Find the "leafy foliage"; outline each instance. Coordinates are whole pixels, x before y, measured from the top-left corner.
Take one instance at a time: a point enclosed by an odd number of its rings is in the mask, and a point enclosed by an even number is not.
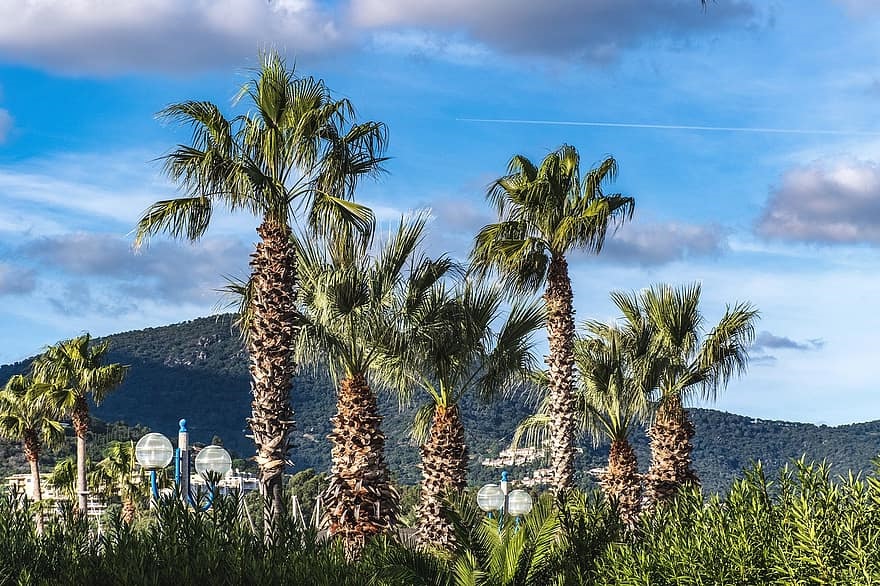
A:
[[[502,526],[477,510],[469,493],[448,504],[450,517],[455,521],[459,536],[457,549],[451,554],[414,549],[406,536],[377,538],[368,543],[362,560],[347,563],[339,546],[286,519],[274,544],[266,545],[242,518],[240,497],[218,497],[215,508],[204,514],[192,514],[172,497],[132,527],[115,518],[97,536],[67,508],[39,536],[20,494],[0,492],[0,584],[16,584],[272,584],[277,583],[400,586],[478,586],[576,584],[670,585],[687,584],[868,584],[880,582],[880,479],[874,474],[833,478],[829,466],[800,460],[770,479],[760,464],[748,469],[725,494],[706,497],[696,488],[687,488],[669,503],[644,516],[638,534],[624,533],[613,508],[596,492],[574,493],[561,501],[544,494],[530,514],[517,524],[508,521]],[[306,475],[301,486],[316,478]]]

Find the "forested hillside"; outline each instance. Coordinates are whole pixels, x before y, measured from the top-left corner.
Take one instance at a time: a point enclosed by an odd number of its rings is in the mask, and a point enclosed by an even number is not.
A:
[[[131,365],[127,381],[94,411],[104,421],[124,421],[132,425],[139,424],[174,437],[179,418],[187,418],[194,441],[209,442],[217,435],[227,448],[246,458],[251,455],[251,442],[245,435],[246,419],[251,406],[245,353],[227,314],[169,326],[110,335],[110,360]],[[828,459],[839,473],[849,469],[867,471],[880,449],[880,421],[835,427],[753,419],[712,410],[693,409],[693,417],[697,432],[694,455],[696,468],[708,490],[721,489],[751,461],[760,459],[771,473],[792,458],[805,454],[814,460]],[[296,377],[292,397],[297,422],[296,443],[291,455],[297,470],[311,467],[321,470],[329,468],[329,444],[326,439],[335,405],[334,389],[326,377],[305,372]],[[475,400],[465,401],[464,410],[471,456],[471,481],[476,482],[496,477],[499,471],[479,465],[485,457],[495,457],[508,443],[518,421],[529,412],[524,398],[516,398],[487,405]],[[400,408],[395,397],[384,395],[381,400],[390,466],[401,482],[414,484],[418,478],[418,450],[408,439],[408,426],[418,405]],[[590,478],[586,471],[602,464],[608,447],[594,449],[585,443],[579,464],[583,482]],[[3,468],[26,468],[15,447],[0,443],[0,457],[5,459]],[[643,434],[635,434],[634,441],[642,469],[648,465],[648,446]],[[27,367],[26,362],[0,367],[0,383]],[[514,478],[524,472],[513,468]]]

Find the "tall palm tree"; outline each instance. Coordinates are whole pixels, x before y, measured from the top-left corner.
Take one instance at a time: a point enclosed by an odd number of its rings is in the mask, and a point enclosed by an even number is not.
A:
[[[580,178],[578,151],[573,146],[564,145],[548,155],[538,167],[524,156],[516,155],[511,159],[507,174],[493,183],[487,195],[498,211],[501,221],[484,227],[476,237],[471,257],[474,269],[481,275],[496,270],[512,290],[526,293],[535,292],[543,286],[549,349],[547,358],[549,390],[549,412],[554,422],[551,435],[551,461],[555,490],[565,490],[573,485],[575,407],[573,342],[575,333],[573,299],[567,256],[571,251],[580,249],[598,253],[602,248],[609,225],[631,218],[634,208],[634,199],[617,194],[605,195],[603,185],[617,176],[617,162],[610,156]]]
[[[99,406],[109,393],[122,383],[129,367],[119,364],[103,364],[109,345],[107,341],[93,345],[90,335],[86,333],[76,338],[61,341],[50,347],[33,362],[34,379],[50,384],[49,395],[58,409],[70,417],[75,432],[77,448],[77,502],[79,511],[84,515],[87,511],[88,496],[86,438],[90,427],[89,400]]]
[[[0,393],[0,436],[21,441],[26,459],[30,466],[33,488],[32,497],[35,502],[42,501],[42,494],[39,464],[40,452],[44,446],[59,442],[63,439],[63,429],[58,419],[60,414],[50,399],[48,393],[50,386],[35,382],[31,376],[15,375],[6,384]],[[38,508],[36,518],[37,530],[43,532],[43,510]]]
[[[646,480],[648,501],[654,503],[670,498],[682,483],[700,481],[691,466],[693,427],[683,403],[696,398],[713,401],[731,379],[745,372],[748,364],[748,349],[753,341],[759,313],[750,303],[739,302],[727,308],[717,325],[706,331],[699,307],[701,288],[697,283],[679,287],[661,284],[628,297],[628,310],[624,312],[628,320],[646,321],[650,324],[654,356],[659,363],[658,405],[654,422],[649,431],[652,459]]]
[[[298,362],[327,366],[337,385],[337,411],[330,436],[332,447],[332,469],[324,499],[326,508],[324,522],[330,534],[342,538],[348,559],[358,558],[367,537],[392,530],[397,522],[398,496],[391,484],[384,454],[385,437],[380,428],[381,422],[374,387],[392,384],[388,357],[401,347],[399,320],[407,302],[421,295],[450,270],[452,263],[446,259],[434,260],[417,257],[417,249],[422,238],[426,217],[421,216],[410,222],[402,220],[398,229],[374,253],[343,232],[329,239],[297,238],[295,244],[300,281],[298,304],[300,309],[295,354]]]
[[[454,547],[454,528],[442,512],[444,497],[452,491],[460,491],[467,486],[467,449],[459,404],[465,394],[475,392],[485,399],[512,391],[517,384],[523,383],[534,368],[532,333],[543,326],[543,311],[539,304],[516,302],[501,325],[504,295],[499,288],[466,283],[451,299],[440,288],[419,314],[429,316],[415,321],[412,336],[406,336],[407,350],[399,354],[402,369],[412,373],[406,392],[411,394],[413,385],[423,391],[428,400],[417,413],[414,435],[420,443],[422,476],[420,499],[417,511],[419,525],[417,539],[422,545],[450,549]]]
[[[296,266],[290,242],[292,216],[297,216],[319,234],[332,233],[344,225],[368,234],[374,218],[368,209],[349,201],[359,178],[380,172],[387,135],[384,124],[376,122],[353,123],[354,110],[349,100],[333,98],[323,81],[308,77],[297,77],[276,52],[263,55],[260,69],[238,94],[252,110],[228,120],[212,102],[192,101],[171,105],[160,113],[161,117],[193,128],[192,144],[179,146],[164,158],[165,173],[178,185],[184,197],[154,203],[138,222],[136,244],[159,231],[195,242],[207,232],[215,205],[234,211],[246,211],[259,219],[258,242],[250,261],[253,292],[245,335],[251,376],[252,414],[248,421],[256,446],[262,492],[266,498],[266,538],[271,539],[273,523],[283,512],[282,474],[288,459],[290,436],[294,423],[290,394],[294,365],[291,359]]]

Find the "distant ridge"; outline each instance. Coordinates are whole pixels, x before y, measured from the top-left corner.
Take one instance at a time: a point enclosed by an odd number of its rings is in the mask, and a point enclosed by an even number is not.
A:
[[[227,313],[172,325],[116,334],[107,337],[111,345],[110,360],[131,365],[129,378],[94,413],[103,420],[141,424],[171,436],[176,433],[178,419],[186,417],[195,441],[210,442],[216,434],[227,447],[245,457],[252,456],[252,446],[243,429],[250,410],[249,380],[245,352]],[[811,424],[760,420],[713,410],[692,409],[696,431],[694,456],[695,468],[709,491],[723,488],[752,461],[761,459],[769,473],[805,453],[811,459],[832,461],[835,472],[871,470],[871,461],[880,451],[880,421],[831,427]],[[335,391],[327,379],[304,373],[295,378],[292,399],[296,415],[295,446],[291,454],[296,469],[312,468],[329,469],[329,444],[326,439],[335,407]],[[471,481],[481,482],[497,476],[498,471],[479,465],[484,458],[495,457],[508,443],[515,425],[529,411],[523,400],[510,400],[488,405],[469,400],[465,404],[465,421],[471,454]],[[412,483],[419,481],[418,450],[408,439],[408,426],[416,407],[411,406],[401,411],[394,397],[382,396],[380,402],[385,418],[383,429],[387,437],[387,454],[390,466],[401,482]],[[584,479],[590,477],[585,471],[602,465],[608,447],[596,449],[584,444],[578,467]],[[638,432],[633,439],[642,469],[649,463],[645,436]],[[27,367],[26,361],[0,367],[0,384]],[[514,478],[524,472],[513,469]]]

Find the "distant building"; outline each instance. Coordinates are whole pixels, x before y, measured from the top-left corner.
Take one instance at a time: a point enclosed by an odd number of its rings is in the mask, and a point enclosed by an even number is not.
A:
[[[236,470],[234,471],[230,470],[219,482],[217,486],[219,494],[228,494],[238,492],[244,494],[260,490],[259,479],[253,474]],[[207,484],[201,476],[197,475],[193,475],[190,479],[190,486],[195,490],[207,490]]]
[[[14,474],[6,477],[5,482],[7,489],[22,493],[30,500],[34,500],[34,489],[33,478],[31,474]],[[41,480],[41,496],[44,501],[51,501],[58,505],[70,501],[67,495],[58,491],[53,487],[45,482],[45,476]],[[88,501],[88,509],[87,514],[91,517],[100,517],[107,510],[107,504],[99,495],[93,494],[89,494]]]

